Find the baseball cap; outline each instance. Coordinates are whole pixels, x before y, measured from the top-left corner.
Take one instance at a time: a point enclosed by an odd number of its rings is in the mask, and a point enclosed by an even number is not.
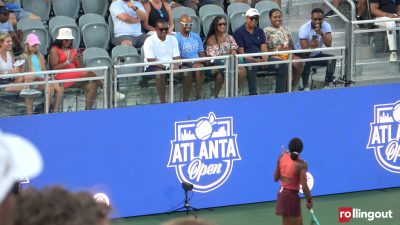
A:
[[[25,43],[29,45],[29,46],[33,46],[37,44],[41,44],[41,43],[37,35],[33,33],[31,33],[27,35]]]
[[[251,8],[247,10],[246,13],[246,17],[260,16],[259,15],[259,14],[258,10],[254,8]]]
[[[0,203],[3,201],[12,188],[15,183],[25,178],[33,178],[39,175],[43,168],[43,163],[42,158],[38,150],[31,142],[24,138],[20,136],[12,134],[6,133],[0,131]]]
[[[7,7],[5,6],[0,6],[0,14],[2,14],[7,13],[12,11]]]

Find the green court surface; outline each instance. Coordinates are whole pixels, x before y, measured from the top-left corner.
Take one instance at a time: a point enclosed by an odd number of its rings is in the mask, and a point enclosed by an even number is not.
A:
[[[400,188],[394,188],[390,189],[386,189],[369,191],[334,195],[314,197],[314,210],[321,224],[322,225],[347,224],[352,225],[400,225]],[[204,209],[194,213],[198,217],[212,221],[218,225],[281,225],[281,218],[274,214],[275,202],[258,203],[217,208],[212,210]],[[369,222],[366,218],[362,219],[353,219],[347,223],[338,223],[338,207],[351,207],[360,209],[363,211],[385,211],[392,210],[393,219],[376,219]],[[170,219],[186,216],[184,213],[175,213],[170,215],[164,214],[146,216],[126,218],[113,220],[113,225],[158,225]],[[305,199],[302,200],[303,223],[305,225],[310,224],[310,217],[308,211],[305,207]]]

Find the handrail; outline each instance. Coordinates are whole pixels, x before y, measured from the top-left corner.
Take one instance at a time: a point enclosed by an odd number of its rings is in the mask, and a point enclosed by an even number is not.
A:
[[[330,8],[330,10],[334,11],[339,17],[346,22],[349,22],[349,20],[334,6],[333,5],[330,1],[326,0],[324,0],[325,4]],[[353,19],[351,20],[355,20],[355,16],[354,19],[352,18]]]

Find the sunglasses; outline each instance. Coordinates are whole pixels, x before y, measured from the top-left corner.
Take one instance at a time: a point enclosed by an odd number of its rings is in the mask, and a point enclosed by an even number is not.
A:
[[[157,11],[159,14],[162,19],[164,16],[163,12],[159,9]]]
[[[218,23],[218,26],[226,26],[228,24],[224,23]]]
[[[183,27],[192,27],[193,25],[193,23],[189,23],[179,22],[185,26]]]
[[[166,28],[159,28],[157,29],[161,32],[168,32],[169,28],[168,27]]]
[[[253,20],[258,21],[259,19],[259,17],[257,16],[252,16],[254,17],[249,17],[249,18],[252,22]]]
[[[324,19],[322,18],[312,18],[312,20],[318,21],[322,21]]]

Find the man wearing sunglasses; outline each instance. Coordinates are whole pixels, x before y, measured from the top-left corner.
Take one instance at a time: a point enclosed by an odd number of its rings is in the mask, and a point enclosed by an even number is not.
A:
[[[21,178],[34,178],[41,173],[43,166],[42,159],[36,147],[27,140],[19,136],[0,132],[0,225],[14,225],[14,214],[16,202],[15,196],[19,190],[19,186],[18,184],[21,180]]]
[[[156,84],[157,90],[159,97],[161,103],[165,103],[166,79],[166,74],[169,75],[169,69],[179,69],[181,64],[173,64],[174,68],[170,68],[170,63],[161,63],[164,62],[180,59],[180,55],[178,43],[177,39],[173,36],[168,34],[169,27],[167,21],[164,19],[160,19],[155,22],[156,33],[147,38],[143,46],[144,58],[144,62],[160,62],[160,64],[148,66],[145,68],[145,72],[167,71],[165,74],[156,75]]]
[[[299,32],[299,43],[295,44],[295,49],[310,49],[321,48],[325,45],[327,47],[331,47],[332,43],[331,27],[330,24],[324,21],[324,14],[323,10],[319,8],[314,8],[311,13],[311,20],[306,23],[300,27]],[[336,64],[336,60],[335,59],[331,60],[317,61],[306,62],[302,73],[303,87],[305,90],[309,90],[308,83],[310,71],[312,66],[325,66],[327,67],[324,86],[328,87],[332,83],[334,79],[334,75]],[[312,52],[308,54],[299,54],[300,57],[305,58],[310,58],[331,57],[332,55],[321,53],[323,52]]]
[[[110,8],[109,8],[113,23],[114,27],[114,37],[112,40],[112,45],[128,45],[140,48],[143,44],[148,35],[142,33],[142,27],[141,22],[147,20],[147,15],[143,5],[140,2],[131,0],[116,0],[111,3]]]
[[[246,13],[246,17],[245,24],[238,28],[234,33],[234,37],[236,41],[239,46],[238,54],[251,53],[259,53],[268,51],[265,34],[262,29],[258,27],[258,23],[260,16],[258,11],[254,8],[250,8]],[[257,72],[260,71],[273,70],[277,70],[276,91],[277,93],[286,91],[286,78],[287,64],[278,64],[280,65],[260,66],[246,67],[247,71],[247,77],[249,92],[250,95],[257,95]],[[255,57],[245,57],[245,63],[255,63],[271,61],[281,61],[280,59],[272,57],[262,56],[257,56]]]
[[[201,57],[205,57],[204,47],[202,41],[200,37],[197,33],[191,32],[192,26],[193,26],[192,19],[187,15],[182,15],[180,19],[180,31],[175,35],[178,41],[180,52],[181,57],[184,59],[193,59]],[[196,83],[196,99],[201,99],[201,90],[204,80],[204,74],[200,71],[195,71]],[[185,82],[184,86],[183,95],[183,100],[187,101],[190,93],[191,85],[191,74],[189,79]],[[187,62],[182,65],[187,68],[198,68],[203,66],[202,62]]]

